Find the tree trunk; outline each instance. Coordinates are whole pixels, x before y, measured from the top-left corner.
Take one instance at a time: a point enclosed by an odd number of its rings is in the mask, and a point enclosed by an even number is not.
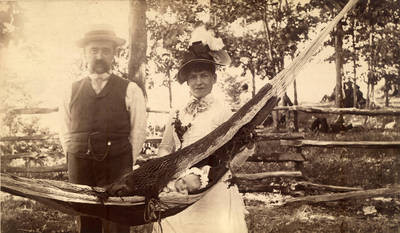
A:
[[[368,109],[370,105],[370,86],[369,79],[368,77],[367,86],[367,93],[366,98],[367,96],[366,103],[366,105]]]
[[[356,56],[357,58],[356,45],[356,37],[355,32],[356,24],[356,20],[354,17],[352,26],[353,28],[352,38],[353,56],[353,107],[357,107],[357,88],[356,84],[357,76],[357,61]]]
[[[294,126],[295,132],[298,132],[299,131],[298,122],[298,112],[296,111],[293,112],[294,116]],[[293,83],[294,91],[294,105],[296,106],[298,105],[297,92],[297,84],[295,79]]]
[[[354,78],[353,81],[353,107],[356,108],[357,108],[357,100],[358,102],[357,97],[357,89],[356,78]]]
[[[388,92],[386,89],[385,94],[385,107],[389,107],[389,99]]]
[[[255,77],[255,73],[254,69],[251,69],[252,81],[252,97],[254,97],[256,93],[256,86],[255,81],[256,83]]]
[[[169,106],[171,110],[172,107],[172,94],[171,81],[172,83],[170,75],[170,71],[168,69],[167,73],[168,79],[168,84],[169,100]]]
[[[159,0],[160,8],[160,13],[163,14],[165,13],[167,8],[169,4],[169,0]]]
[[[343,57],[343,30],[343,26],[341,21],[337,24],[336,28],[335,41],[336,61],[336,79],[335,100],[335,106],[339,108],[342,107],[342,98],[343,100],[342,93],[342,77]]]
[[[371,99],[371,98],[373,94],[373,75],[374,77],[372,60],[373,50],[372,46],[373,44],[373,39],[372,26],[370,23],[368,26],[369,39],[369,43],[370,51],[368,62],[368,87],[369,87],[367,95],[367,107],[370,108],[371,106],[371,102],[373,102]]]
[[[265,2],[264,6],[265,8],[263,12],[263,20],[264,32],[268,45],[268,55],[271,62],[272,62],[273,58],[272,51],[272,45],[271,40],[269,26],[268,26],[267,9],[268,6]]]
[[[384,91],[385,101],[385,107],[389,107],[389,84],[386,78],[385,77],[385,82],[384,87],[385,87]]]
[[[371,95],[370,99],[370,103],[373,105],[375,105],[375,94],[374,96],[375,92],[374,90],[375,84],[373,83],[371,83],[371,88],[370,95]]]
[[[146,96],[145,83],[145,70],[146,60],[147,38],[146,19],[146,15],[147,5],[145,0],[130,0],[130,12],[129,19],[130,23],[129,27],[130,39],[129,37],[130,47],[130,53],[128,67],[128,79],[137,83],[137,84],[142,90]]]

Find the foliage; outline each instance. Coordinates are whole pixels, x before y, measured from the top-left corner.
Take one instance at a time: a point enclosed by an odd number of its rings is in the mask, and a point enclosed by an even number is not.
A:
[[[229,97],[228,101],[234,106],[238,106],[240,103],[241,105],[240,96],[242,92],[242,86],[243,86],[241,82],[237,81],[238,78],[234,76],[228,76],[224,81],[224,87],[223,87],[225,91]]]
[[[147,24],[150,36],[149,51],[148,57],[149,67],[154,67],[156,72],[165,74],[166,79],[161,83],[170,89],[172,80],[171,76],[176,73],[182,53],[187,48],[190,35],[194,28],[202,24],[215,32],[217,37],[221,37],[232,59],[234,65],[242,68],[242,76],[249,72],[253,75],[253,84],[256,75],[261,79],[272,78],[284,67],[285,56],[294,56],[299,43],[307,39],[310,28],[317,23],[316,18],[309,14],[310,9],[295,1],[285,2],[274,1],[268,4],[256,1],[236,1],[230,2],[220,1],[212,2],[210,6],[199,4],[195,1],[188,0],[176,2],[165,2],[161,3],[149,1],[149,8]],[[236,25],[241,28],[235,30]],[[150,84],[155,83],[150,80]]]
[[[308,39],[309,30],[317,23],[316,18],[309,15],[309,10],[306,6],[295,1],[257,1],[248,0],[244,1],[235,1],[231,2],[221,1],[213,2],[211,9],[211,13],[214,17],[214,23],[210,25],[225,41],[234,65],[243,69],[242,76],[249,72],[252,77],[253,88],[252,93],[255,94],[255,82],[256,76],[262,79],[266,78],[271,79],[280,71],[285,67],[284,61],[287,56],[293,58],[298,48],[298,44]]]
[[[22,141],[7,141],[0,143],[0,150],[2,155],[9,154],[14,154],[29,153],[38,156],[24,159],[17,159],[10,161],[2,160],[2,165],[6,165],[45,166],[49,166],[64,162],[66,159],[62,160],[58,157],[45,156],[45,154],[60,154],[62,150],[58,141],[50,140],[24,140]],[[41,126],[38,117],[19,115],[14,114],[10,111],[6,111],[0,115],[0,137],[15,136],[23,136],[46,135],[53,133],[50,129]],[[1,79],[1,85],[4,91],[0,94],[2,101],[2,109],[11,109],[17,107],[21,108],[34,107],[38,105],[29,94],[22,84],[16,81],[15,75],[10,72],[2,72],[4,79]],[[50,177],[54,177],[58,174],[50,175]]]
[[[183,53],[187,48],[191,33],[196,25],[202,23],[197,14],[204,11],[204,7],[197,4],[197,1],[187,0],[185,1],[171,1],[165,4],[158,4],[158,1],[150,1],[149,6],[149,11],[147,15],[147,26],[150,34],[149,39],[148,68],[152,69],[151,72],[164,74],[165,79],[160,82],[162,86],[167,87],[169,92],[170,107],[172,107],[172,82],[177,81],[173,74],[177,73]],[[148,76],[151,88],[156,82],[151,80],[151,75]]]
[[[366,76],[365,82],[372,86],[376,85],[382,78],[386,80],[386,85],[388,89],[397,82],[400,73],[398,62],[395,62],[398,60],[400,44],[393,41],[398,41],[400,31],[398,27],[400,10],[400,1],[396,0],[386,0],[384,1],[360,1],[352,12],[341,22],[344,30],[343,41],[343,63],[346,64],[353,62],[351,70],[346,72],[348,76],[355,77],[354,79],[361,79],[361,77]],[[339,0],[329,1],[311,0],[310,4],[312,8],[320,9],[320,15],[322,19],[328,21],[334,16],[336,12],[342,8],[346,1]],[[360,73],[358,76],[354,73],[362,62],[368,62],[368,68],[367,74]],[[331,38],[325,45],[330,46],[334,46],[334,32]],[[335,53],[326,60],[331,61],[335,61]]]
[[[1,1],[0,4],[0,47],[7,47],[11,41],[18,43],[23,37],[23,18],[22,11],[17,1]]]

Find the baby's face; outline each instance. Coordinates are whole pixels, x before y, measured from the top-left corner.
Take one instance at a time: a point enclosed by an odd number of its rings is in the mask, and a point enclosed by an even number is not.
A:
[[[175,182],[175,188],[176,188],[178,192],[182,193],[189,192],[189,193],[200,189],[201,185],[200,178],[198,175],[193,174],[189,174],[179,179]]]

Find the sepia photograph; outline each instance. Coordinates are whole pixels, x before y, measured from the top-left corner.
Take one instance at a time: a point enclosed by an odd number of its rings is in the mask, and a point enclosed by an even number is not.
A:
[[[5,233],[239,233],[269,233],[360,232],[399,233],[400,226],[400,0],[63,0],[0,0],[0,204],[0,232]]]

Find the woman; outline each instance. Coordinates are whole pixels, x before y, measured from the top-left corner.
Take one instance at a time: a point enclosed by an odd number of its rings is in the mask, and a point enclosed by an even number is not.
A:
[[[179,70],[178,75],[178,80],[181,84],[187,82],[190,92],[192,98],[188,103],[172,112],[169,123],[167,124],[162,141],[160,145],[158,154],[162,156],[178,150],[191,144],[208,134],[228,119],[232,114],[229,107],[222,101],[214,96],[212,92],[213,86],[216,82],[216,65],[224,65],[230,62],[228,54],[222,50],[212,50],[213,48],[200,41],[192,44],[184,57],[184,61]],[[198,201],[181,212],[176,215],[166,218],[161,221],[162,231],[165,232],[183,233],[214,232],[240,233],[247,232],[247,227],[244,218],[244,204],[236,186],[229,186],[228,182],[220,181],[207,193]],[[154,224],[154,232],[161,232],[159,224]]]

